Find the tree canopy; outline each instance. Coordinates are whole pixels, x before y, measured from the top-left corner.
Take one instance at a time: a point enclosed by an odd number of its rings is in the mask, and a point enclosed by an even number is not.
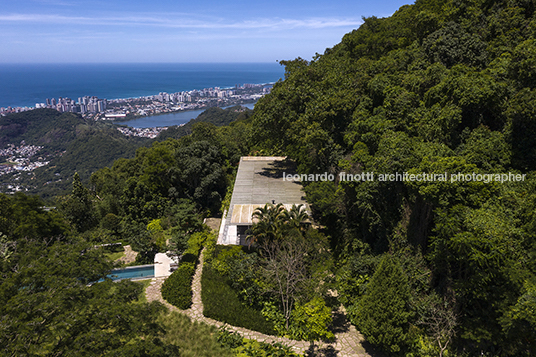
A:
[[[532,355],[536,347],[536,336],[530,326],[533,316],[513,314],[528,296],[529,286],[535,277],[533,234],[532,230],[535,157],[533,143],[535,118],[533,92],[535,5],[530,1],[500,0],[447,1],[419,0],[386,18],[367,17],[359,28],[345,35],[341,42],[309,61],[299,58],[281,63],[286,67],[285,79],[275,84],[270,94],[258,101],[253,115],[252,144],[255,151],[288,156],[296,161],[299,173],[312,174],[332,173],[336,181],[305,182],[305,190],[316,220],[324,226],[339,265],[338,277],[343,300],[356,326],[362,326],[366,338],[389,351],[403,347],[397,342],[379,337],[360,310],[372,296],[385,253],[392,255],[400,262],[400,271],[407,276],[410,292],[409,313],[397,338],[408,336],[407,348],[440,351],[446,340],[439,347],[431,325],[421,324],[440,303],[449,310],[442,316],[456,316],[455,334],[448,348],[449,353],[488,353],[502,355]],[[477,180],[453,180],[452,175],[464,174],[473,177],[507,173],[520,175],[524,180],[505,182]],[[380,180],[379,175],[392,175],[445,174],[446,180]],[[374,173],[375,180],[343,180],[340,175]]]

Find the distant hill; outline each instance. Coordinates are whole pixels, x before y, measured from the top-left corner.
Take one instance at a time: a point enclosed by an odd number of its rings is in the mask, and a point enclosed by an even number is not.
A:
[[[119,132],[114,124],[107,122],[86,120],[79,115],[71,113],[61,113],[52,109],[38,109],[0,117],[0,149],[5,148],[8,144],[19,145],[23,142],[27,145],[44,146],[37,154],[50,161],[47,165],[28,172],[0,176],[0,184],[17,184],[29,189],[29,193],[37,194],[45,198],[65,193],[71,188],[72,178],[75,172],[79,173],[81,180],[87,182],[92,173],[104,167],[109,166],[117,159],[134,157],[136,150],[142,146],[150,146],[154,140],[145,138],[125,136]],[[224,109],[214,107],[206,110],[183,126],[174,126],[161,133],[156,140],[163,141],[169,138],[179,138],[190,134],[195,123],[204,122],[223,127],[236,120],[250,117],[253,111],[240,105]]]
[[[11,174],[0,176],[0,182],[6,184],[15,183],[29,189],[30,193],[39,194],[46,198],[63,192],[70,189],[71,181],[75,172],[79,173],[82,180],[88,180],[91,173],[103,167],[111,165],[116,159],[124,157],[133,157],[137,148],[150,143],[150,139],[123,136],[112,123],[85,120],[79,115],[71,113],[61,113],[52,109],[38,109],[10,115],[0,118],[0,148],[4,148],[9,144],[19,145],[23,142],[27,145],[33,145],[44,146],[37,155],[43,157],[50,164],[22,174]]]
[[[79,116],[69,113],[61,113],[52,109],[38,109],[20,113],[12,114],[4,117],[0,117],[0,147],[4,147],[8,144],[13,144],[18,145],[23,140],[29,144],[36,145],[45,146],[45,150],[65,150],[68,144],[76,138],[76,126],[88,124]]]

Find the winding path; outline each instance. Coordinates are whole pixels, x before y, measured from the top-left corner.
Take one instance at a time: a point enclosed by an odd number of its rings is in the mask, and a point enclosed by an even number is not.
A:
[[[146,290],[147,301],[158,301],[162,303],[170,309],[187,315],[190,319],[218,327],[224,326],[228,330],[236,332],[246,338],[268,343],[279,342],[291,347],[297,352],[304,353],[310,349],[310,342],[290,340],[286,338],[267,335],[254,331],[239,327],[232,326],[225,323],[208,318],[203,315],[203,306],[201,298],[201,279],[204,256],[204,248],[200,255],[200,259],[195,272],[192,285],[193,294],[192,305],[188,310],[181,310],[173,306],[163,299],[161,293],[161,286],[166,278],[154,278]],[[370,357],[361,345],[363,338],[354,327],[346,319],[344,312],[335,312],[334,320],[335,322],[334,334],[335,332],[335,342],[331,343],[315,342],[315,350],[318,355],[345,357]]]

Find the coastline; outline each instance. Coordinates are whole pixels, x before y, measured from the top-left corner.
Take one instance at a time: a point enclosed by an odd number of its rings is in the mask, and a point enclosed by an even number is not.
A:
[[[78,102],[68,97],[58,97],[58,101],[47,98],[45,103],[36,103],[35,107],[0,108],[0,116],[42,108],[56,109],[60,112],[71,112],[80,114],[83,118],[91,120],[104,120],[125,122],[151,116],[202,110],[213,107],[223,107],[246,104],[255,103],[266,94],[270,92],[273,86],[273,82],[257,84],[246,83],[242,85],[237,85],[232,89],[222,89],[218,86],[173,93],[161,92],[157,95],[114,99],[99,98],[95,96],[78,97]],[[187,109],[182,109],[183,105]]]
[[[0,75],[5,83],[0,90],[0,107],[22,108],[33,109],[36,103],[43,103],[48,98],[69,97],[75,99],[88,95],[111,100],[125,98],[141,98],[164,92],[190,91],[213,87],[231,89],[238,84],[244,83],[265,84],[273,84],[283,78],[285,69],[278,63],[128,63],[39,63],[35,64],[8,64],[0,65]]]

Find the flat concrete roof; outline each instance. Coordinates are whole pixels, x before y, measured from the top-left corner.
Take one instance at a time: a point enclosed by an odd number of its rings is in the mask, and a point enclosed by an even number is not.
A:
[[[242,157],[239,165],[229,209],[228,216],[232,224],[244,224],[251,225],[251,215],[256,208],[275,201],[275,204],[282,203],[289,209],[294,204],[298,205],[303,203],[307,207],[304,193],[300,182],[289,181],[283,180],[283,174],[295,174],[295,164],[283,157]]]
[[[232,224],[246,224],[251,225],[257,222],[257,219],[253,220],[252,215],[256,208],[263,207],[263,204],[253,204],[249,205],[241,204],[237,204],[233,206],[231,219],[230,222]],[[290,211],[293,204],[284,204],[285,210]]]

